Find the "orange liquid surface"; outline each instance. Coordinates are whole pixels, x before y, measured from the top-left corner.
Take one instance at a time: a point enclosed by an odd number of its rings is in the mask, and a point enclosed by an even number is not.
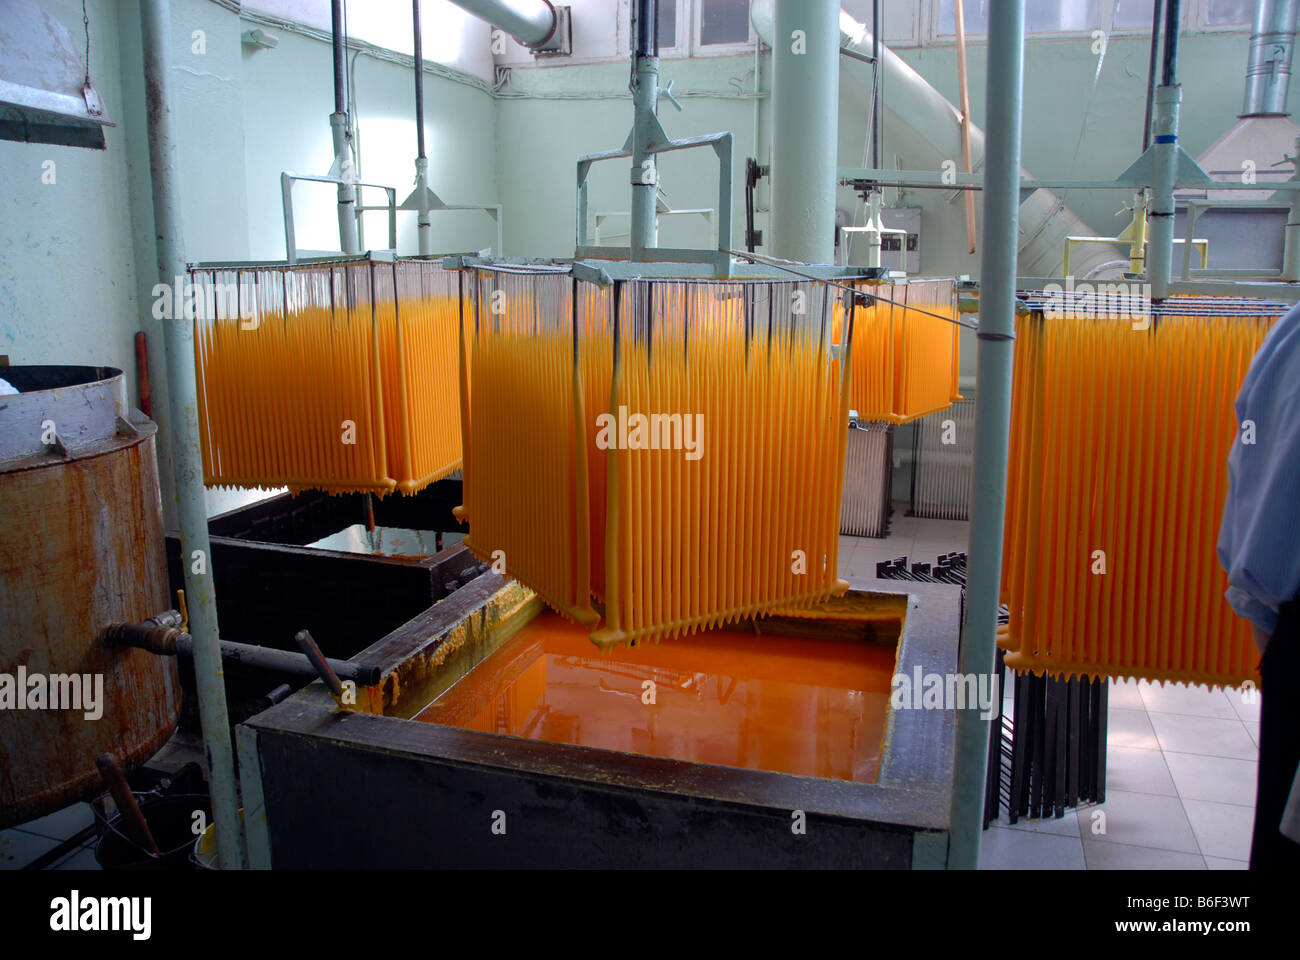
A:
[[[895,647],[856,640],[824,640],[723,630],[601,653],[589,640],[587,630],[546,611],[415,717],[442,725],[653,756],[841,780],[875,782],[895,664]],[[654,704],[647,703],[646,680],[654,681]]]

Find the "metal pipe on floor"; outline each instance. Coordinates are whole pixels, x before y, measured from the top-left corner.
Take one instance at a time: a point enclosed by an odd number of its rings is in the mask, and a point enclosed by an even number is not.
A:
[[[964,676],[989,676],[995,671],[995,643],[1002,558],[1008,455],[1016,290],[1024,44],[1024,0],[1001,0],[989,8],[986,142],[978,344],[975,436],[967,601],[958,671]],[[978,709],[958,709],[948,861],[949,868],[972,869],[978,867],[985,797],[990,719],[982,719]]]
[[[219,635],[199,437],[192,317],[182,315],[164,321],[171,425],[171,455],[180,527],[181,550],[191,632],[194,638],[194,661],[199,707],[208,770],[219,865],[228,869],[243,868],[243,843],[237,803],[235,769],[219,646]],[[173,123],[170,98],[171,38],[170,5],[164,0],[144,0],[141,5],[142,43],[158,275],[165,285],[186,274],[177,164],[178,140]]]

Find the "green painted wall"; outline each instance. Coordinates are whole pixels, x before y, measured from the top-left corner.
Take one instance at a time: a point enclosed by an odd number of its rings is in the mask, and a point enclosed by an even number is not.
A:
[[[244,184],[249,204],[249,254],[259,260],[285,257],[280,175],[282,171],[318,175],[327,173],[333,158],[329,117],[333,110],[332,65],[330,47],[319,40],[267,27],[281,39],[276,49],[243,49],[243,102]],[[484,85],[463,83],[426,73],[426,150],[430,158],[430,186],[447,203],[496,202],[498,193],[494,163],[496,118],[492,98]],[[355,58],[354,78],[360,171],[365,181],[395,186],[399,205],[413,189],[416,138],[413,76],[409,67],[363,55]],[[295,187],[295,226],[299,248],[338,248],[336,192],[332,186],[306,183]],[[477,212],[442,212],[431,218],[435,251],[477,250],[495,243],[495,227],[490,217]],[[415,212],[398,212],[398,250],[414,253],[417,246]],[[364,226],[367,247],[387,247],[387,214],[370,213]],[[366,191],[363,200],[368,206],[385,202],[382,191]]]
[[[1035,176],[1115,177],[1140,153],[1149,50],[1147,37],[1112,37],[1098,75],[1098,61],[1089,38],[1029,40],[1026,51],[1023,130],[1023,166]],[[1245,32],[1185,34],[1179,44],[1179,80],[1183,87],[1180,141],[1193,158],[1210,145],[1235,121],[1242,102],[1249,35]],[[959,98],[954,46],[898,50],[898,54],[954,103]],[[1110,233],[1128,222],[1114,215],[1125,195],[1117,193],[1072,191],[1064,198],[1096,231]],[[987,46],[981,41],[968,46],[972,120],[984,124]],[[1300,77],[1293,77],[1289,102],[1293,111],[1300,108]]]
[[[511,253],[533,256],[570,254],[574,234],[573,163],[578,154],[621,145],[631,120],[626,63],[593,66],[514,68],[509,89],[516,99],[498,99],[498,165],[506,210],[533,210],[533,216],[510,216],[506,242]],[[1023,159],[1025,168],[1037,176],[1107,178],[1119,175],[1140,152],[1148,51],[1146,37],[1113,37],[1099,66],[1090,38],[1032,39],[1027,43]],[[671,136],[730,129],[737,137],[735,245],[743,239],[743,157],[753,152],[753,55],[662,63],[663,82],[672,79],[686,109],[680,114],[661,100],[660,118]],[[1185,35],[1180,46],[1183,86],[1182,143],[1194,157],[1234,123],[1241,99],[1248,38],[1247,32]],[[890,202],[924,206],[926,273],[978,273],[978,257],[966,256],[961,205],[946,194],[889,191]],[[838,161],[841,166],[864,166],[870,67],[846,60],[842,68]],[[715,179],[709,154],[668,156],[661,165],[662,182],[672,207],[714,206]],[[958,100],[955,47],[899,48],[898,54],[954,103]],[[1107,191],[1071,191],[1064,200],[1099,234],[1121,230],[1127,221],[1114,215],[1128,195]],[[627,161],[607,161],[593,175],[591,209],[626,209]],[[969,49],[971,112],[975,123],[983,124],[986,45],[973,41]],[[886,162],[892,166],[914,154],[915,134],[886,125],[883,138]],[[703,225],[671,225],[664,228],[662,243],[702,245],[707,239]],[[771,129],[769,101],[760,97],[759,156],[766,163]],[[837,206],[858,213],[857,197],[841,188]],[[762,91],[770,90],[771,54],[761,55]],[[1300,74],[1292,82],[1292,103],[1300,107]],[[766,207],[766,186],[760,188],[759,207]]]
[[[558,68],[513,69],[509,87],[498,97],[497,164],[507,219],[506,248],[511,254],[525,256],[572,256],[575,232],[575,163],[579,155],[623,146],[632,121],[627,63]],[[685,110],[679,114],[667,100],[660,101],[660,119],[669,135],[676,138],[730,129],[735,138],[735,163],[733,172],[734,240],[743,239],[743,158],[753,151],[753,56],[690,61],[662,61],[661,87],[672,81]],[[661,185],[673,209],[717,207],[717,162],[711,149],[664,154],[659,163]],[[591,213],[629,210],[630,160],[609,160],[592,167],[589,206]],[[664,246],[708,246],[712,236],[703,218],[663,218],[659,243]],[[602,232],[603,243],[627,244],[628,219],[623,216]]]
[[[108,129],[106,151],[0,141],[0,351],[16,363],[94,363],[123,368],[132,398],[137,395],[133,334],[147,332],[166,514],[171,518],[166,369],[161,322],[151,315],[156,272],[138,4],[112,0],[89,0],[92,75],[117,126]],[[332,106],[330,46],[317,38],[272,28],[282,42],[273,50],[249,50],[239,42],[246,23],[225,7],[206,0],[177,0],[172,5],[172,86],[179,134],[184,252],[188,260],[279,259],[285,255],[279,172],[326,173],[332,159],[328,121]],[[431,75],[426,78],[426,121],[432,187],[448,202],[496,202],[495,111],[485,84]],[[365,178],[397,186],[399,203],[411,189],[415,149],[413,84],[410,67],[362,54],[353,62],[362,168]],[[486,214],[449,212],[433,216],[435,248],[449,250],[481,249],[495,242],[495,226]],[[327,187],[308,187],[298,196],[300,244],[326,247],[338,242],[333,192]],[[44,0],[47,9],[80,37],[82,12],[76,0]],[[399,249],[415,252],[415,213],[399,213]],[[218,513],[249,498],[248,494],[209,490],[209,511]],[[387,246],[386,221],[378,214],[368,217],[369,246]],[[54,160],[54,184],[41,184],[45,160]]]
[[[137,5],[116,0],[89,0],[93,75],[114,120],[105,152],[0,141],[0,350],[16,362],[102,363],[125,368],[134,394],[133,333],[149,332],[157,417],[166,428],[165,378],[160,325],[151,315],[154,249]],[[251,24],[211,0],[178,0],[173,5],[173,77],[180,131],[185,252],[191,260],[283,258],[280,171],[324,173],[332,160],[328,122],[332,97],[329,45],[292,27],[264,27],[281,39],[275,50],[246,49],[238,37]],[[502,202],[507,255],[570,256],[574,239],[574,165],[577,155],[622,145],[631,123],[627,62],[515,68],[498,92],[473,78],[426,73],[426,111],[432,187],[448,202]],[[1024,166],[1039,176],[1111,177],[1122,171],[1137,153],[1146,78],[1147,40],[1140,37],[1113,38],[1100,69],[1090,39],[1030,39],[1026,54]],[[660,119],[673,137],[730,129],[735,136],[733,247],[743,241],[743,158],[755,152],[766,162],[771,125],[768,97],[760,95],[755,126],[754,56],[663,61],[662,74],[686,108],[682,114],[662,100]],[[392,184],[404,200],[414,177],[413,89],[409,66],[363,52],[354,62],[361,169],[365,179]],[[1182,39],[1183,144],[1195,156],[1232,123],[1241,100],[1247,34],[1189,34]],[[960,205],[942,194],[909,192],[897,202],[922,205],[926,273],[978,273],[978,258],[965,255]],[[673,208],[716,206],[716,170],[712,150],[667,155],[661,162],[662,185]],[[838,162],[845,166],[862,165],[869,71],[860,63],[842,66]],[[434,214],[436,250],[483,249],[495,240],[495,227],[486,215],[470,212]],[[332,188],[304,187],[298,196],[300,244],[324,248],[337,241]],[[897,51],[945,95],[957,100],[955,49],[941,45]],[[625,211],[628,203],[627,161],[599,164],[592,176],[591,211]],[[1098,233],[1118,230],[1121,194],[1099,192],[1067,195],[1067,201]],[[701,219],[666,219],[660,232],[663,245],[708,246],[713,236]],[[982,123],[986,49],[978,40],[970,48],[972,117]],[[47,8],[80,37],[81,11],[77,0],[44,0]],[[886,161],[913,151],[910,132],[886,127]],[[415,214],[400,213],[399,250],[415,251]],[[372,213],[367,222],[368,246],[386,245],[384,218]],[[626,219],[605,225],[605,242],[625,243]],[[770,55],[760,57],[761,90],[771,83]],[[42,162],[55,161],[55,184],[41,184]],[[767,187],[762,186],[757,227],[766,229]],[[838,206],[856,212],[856,197],[842,189]],[[212,510],[230,505],[230,498],[213,495]],[[1294,81],[1291,101],[1300,107],[1299,79]]]
[[[131,200],[125,188],[129,156],[125,146],[131,132],[124,105],[118,46],[118,24],[107,0],[93,0],[87,5],[93,26],[90,52],[94,83],[104,100],[107,114],[119,124],[106,130],[107,150],[97,151],[61,146],[0,141],[0,353],[9,354],[12,363],[110,364],[134,371],[132,336],[139,327]],[[47,9],[81,35],[81,4],[72,0],[49,0]],[[52,162],[54,183],[42,183],[43,163]]]

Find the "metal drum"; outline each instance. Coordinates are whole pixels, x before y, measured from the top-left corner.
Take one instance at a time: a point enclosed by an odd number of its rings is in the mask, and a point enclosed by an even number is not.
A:
[[[114,621],[139,621],[171,607],[165,564],[163,527],[155,450],[156,424],[128,406],[123,372],[112,368],[80,366],[0,366],[0,376],[21,392],[0,397],[0,828],[24,822],[96,793],[101,786],[94,759],[109,751],[128,769],[150,757],[170,738],[180,711],[180,695],[174,660],[134,649],[110,649],[97,638],[101,629]]]

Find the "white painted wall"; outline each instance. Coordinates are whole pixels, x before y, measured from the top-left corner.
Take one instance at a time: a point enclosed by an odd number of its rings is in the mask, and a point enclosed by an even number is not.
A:
[[[488,28],[484,23],[446,0],[421,0],[421,12],[424,59],[461,70],[489,82],[493,79],[493,65],[488,43]],[[346,26],[348,36],[410,56],[413,52],[412,13],[409,0],[354,0],[346,5]],[[242,7],[246,11],[305,24],[329,33],[331,29],[331,6],[329,0],[244,0]]]

